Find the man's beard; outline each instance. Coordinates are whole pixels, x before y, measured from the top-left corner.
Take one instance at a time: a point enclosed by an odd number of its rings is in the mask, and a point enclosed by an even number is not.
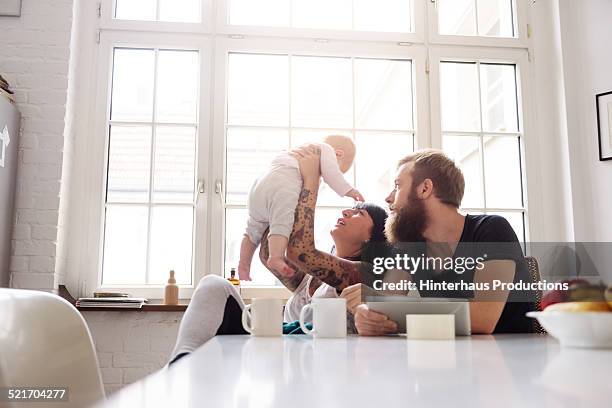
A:
[[[422,200],[418,199],[412,190],[406,203],[402,208],[390,214],[387,219],[385,225],[385,234],[388,241],[392,244],[402,243],[421,242],[425,241],[423,235],[427,222],[427,216],[425,206]]]

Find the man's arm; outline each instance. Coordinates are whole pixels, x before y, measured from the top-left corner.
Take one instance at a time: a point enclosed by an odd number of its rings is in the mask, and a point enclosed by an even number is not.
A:
[[[507,283],[513,282],[516,269],[516,265],[514,261],[510,260],[492,260],[483,263],[484,267],[479,270],[475,270],[474,277],[474,284],[488,283],[491,289],[487,291],[475,291],[475,295],[470,304],[471,331],[475,334],[490,334],[494,331],[498,321],[505,306],[509,291],[505,289],[492,289],[494,279]]]

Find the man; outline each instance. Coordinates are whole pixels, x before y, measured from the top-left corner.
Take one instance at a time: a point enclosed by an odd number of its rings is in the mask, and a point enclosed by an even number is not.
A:
[[[395,245],[408,242],[447,243],[448,255],[455,256],[468,243],[486,243],[487,253],[486,260],[466,276],[476,284],[490,283],[497,279],[504,283],[530,281],[518,239],[508,222],[502,217],[491,215],[461,215],[458,211],[464,192],[464,181],[462,173],[448,157],[436,150],[421,150],[399,161],[394,188],[386,199],[390,212],[385,231],[390,242]],[[472,333],[483,334],[506,332],[532,332],[532,322],[524,314],[534,307],[525,300],[525,295],[511,294],[505,289],[475,291],[470,306],[470,313]],[[367,305],[361,304],[354,308],[355,322],[358,333],[362,335],[380,335],[397,332],[397,324],[385,315],[369,310]],[[343,295],[350,302],[359,292],[358,285],[345,289]],[[413,280],[441,277],[426,271],[413,275]]]

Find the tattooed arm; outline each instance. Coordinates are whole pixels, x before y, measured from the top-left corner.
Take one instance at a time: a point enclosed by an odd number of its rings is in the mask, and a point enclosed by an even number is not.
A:
[[[270,272],[274,274],[285,287],[292,292],[296,290],[306,274],[301,270],[299,265],[287,259],[288,264],[296,271],[293,275],[289,277],[281,275],[273,269],[267,268]],[[261,242],[259,256],[262,264],[265,265],[269,255],[269,248],[267,238],[268,232],[266,229]],[[309,285],[309,293],[311,297],[322,282],[314,276]]]
[[[290,237],[287,252],[290,261],[299,266],[300,270],[326,283],[340,291],[346,287],[361,281],[359,271],[360,262],[349,261],[319,250],[315,248],[314,233],[314,219],[319,180],[318,171],[320,152],[317,147],[314,151],[302,150],[296,156],[300,162],[300,169],[303,180],[303,185],[296,209],[293,230]],[[317,170],[314,177],[312,169],[316,167]]]
[[[289,260],[288,261],[289,266],[294,269],[295,273],[291,276],[285,276],[280,274],[276,271],[270,268],[265,267],[275,276],[289,291],[294,292],[302,281],[305,275],[299,266]],[[264,266],[267,265],[267,260],[269,255],[268,234],[268,229],[264,233],[261,241],[259,255],[261,262]],[[311,287],[313,286],[311,281]]]

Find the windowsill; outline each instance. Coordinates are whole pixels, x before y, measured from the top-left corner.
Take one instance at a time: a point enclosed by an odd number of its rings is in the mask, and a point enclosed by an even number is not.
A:
[[[79,311],[83,312],[94,311],[120,311],[124,312],[128,311],[143,312],[183,312],[187,309],[188,303],[180,303],[177,305],[167,305],[160,302],[162,301],[150,301],[139,308],[124,308],[102,307],[76,307]]]
[[[68,291],[64,285],[60,285],[58,289],[58,295],[66,300],[74,306],[78,310],[82,312],[94,311],[133,312],[184,312],[187,308],[189,301],[188,299],[182,299],[178,305],[167,305],[162,303],[162,300],[150,300],[140,308],[124,308],[102,307],[76,307],[76,300]]]
[[[64,285],[60,285],[58,289],[58,295],[66,300],[81,312],[86,311],[103,311],[124,312],[128,311],[145,312],[184,312],[187,308],[189,304],[189,299],[180,299],[178,305],[169,305],[163,304],[163,300],[159,299],[151,299],[140,308],[136,309],[126,308],[100,307],[76,307],[76,300],[68,291]],[[242,287],[240,290],[243,300],[248,304],[252,299],[257,297],[264,298],[277,298],[286,301],[292,293],[285,288],[279,287]]]

